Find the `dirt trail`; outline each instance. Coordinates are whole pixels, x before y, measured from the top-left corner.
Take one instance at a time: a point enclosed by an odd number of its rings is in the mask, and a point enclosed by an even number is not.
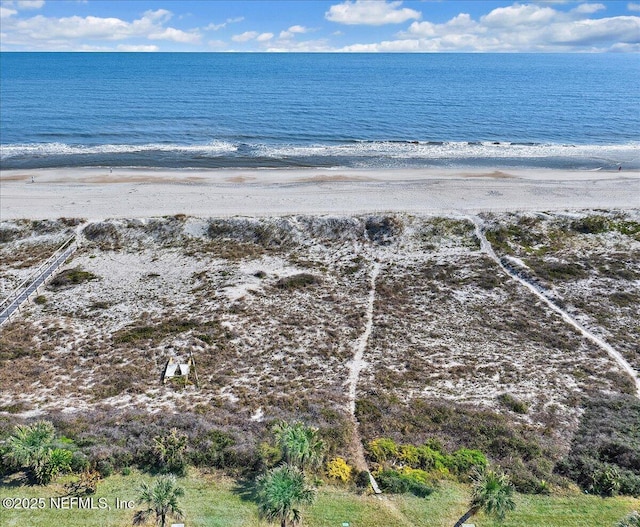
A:
[[[380,271],[380,263],[374,261],[370,277],[370,288],[367,306],[365,313],[365,329],[355,343],[354,350],[354,355],[349,367],[349,371],[348,382],[349,390],[348,394],[349,398],[349,411],[351,415],[355,415],[356,391],[360,373],[365,365],[363,358],[364,354],[372,328],[373,322],[373,315],[376,290],[376,280]]]
[[[570,325],[578,331],[586,338],[594,343],[609,354],[624,371],[629,374],[635,383],[636,391],[636,396],[640,398],[640,380],[638,374],[620,353],[602,339],[594,335],[582,326],[568,313],[557,305],[549,298],[537,287],[520,276],[511,269],[504,265],[495,253],[491,245],[485,236],[482,229],[483,223],[480,218],[473,216],[468,218],[474,223],[476,235],[481,245],[481,250],[497,263],[503,271],[523,285],[539,298],[547,304],[547,306],[557,313]]]
[[[374,262],[372,268],[369,281],[370,285],[369,296],[365,313],[365,329],[355,342],[354,349],[354,354],[349,366],[348,385],[348,410],[354,425],[353,442],[352,447],[355,454],[355,464],[358,470],[368,470],[368,466],[366,462],[364,450],[359,432],[359,424],[355,414],[356,398],[356,394],[360,373],[366,364],[363,358],[373,326],[373,315],[375,302],[376,286],[376,281],[380,271],[381,266],[379,262]],[[376,495],[382,493],[381,492],[374,478],[369,474],[370,481]]]
[[[356,394],[360,373],[366,363],[363,358],[373,326],[373,319],[376,291],[376,281],[382,265],[378,262],[374,262],[371,271],[369,296],[365,313],[365,329],[356,341],[354,347],[354,355],[349,367],[348,385],[349,389],[348,395],[349,399],[348,406],[349,412],[354,424],[353,447],[356,457],[355,461],[356,467],[360,470],[366,470],[369,474],[370,483],[375,493],[390,513],[404,525],[408,527],[415,527],[413,523],[400,511],[394,502],[383,495],[377,483],[369,471],[359,431],[359,425],[355,413]]]

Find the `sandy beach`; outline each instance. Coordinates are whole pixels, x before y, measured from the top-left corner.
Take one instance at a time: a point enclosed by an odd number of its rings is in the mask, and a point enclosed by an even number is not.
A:
[[[78,217],[91,220],[125,217],[144,217],[177,214],[200,216],[316,214],[338,214],[383,211],[398,211],[418,213],[472,213],[485,211],[552,210],[600,208],[640,208],[640,172],[576,171],[536,169],[496,170],[422,169],[380,170],[330,169],[275,169],[159,170],[143,168],[116,169],[100,168],[70,169],[0,170],[0,219]]]

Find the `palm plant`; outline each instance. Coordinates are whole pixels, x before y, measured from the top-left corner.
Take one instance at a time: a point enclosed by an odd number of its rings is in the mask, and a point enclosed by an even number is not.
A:
[[[454,527],[461,527],[468,519],[482,510],[486,513],[500,520],[504,519],[506,513],[515,510],[515,503],[512,497],[513,491],[513,487],[507,475],[497,473],[491,470],[487,470],[483,472],[476,472],[474,478],[474,482],[470,509],[457,521]]]
[[[286,463],[296,466],[303,470],[310,468],[317,468],[321,466],[324,458],[325,445],[324,441],[320,438],[317,429],[298,422],[292,424],[282,421],[275,425],[272,429],[277,443],[281,450]]]
[[[297,467],[284,464],[259,477],[257,481],[257,495],[262,515],[270,522],[280,522],[281,527],[293,526],[298,524],[301,518],[301,514],[298,508],[299,505],[312,503],[315,497],[315,489],[307,485],[302,471]]]
[[[181,519],[184,515],[177,500],[184,495],[184,489],[177,485],[175,476],[171,475],[164,475],[157,478],[152,486],[143,482],[140,488],[140,494],[138,498],[138,503],[143,504],[147,507],[146,509],[136,512],[133,519],[133,525],[140,525],[146,523],[151,516],[155,514],[155,523],[161,527],[166,527],[167,517],[172,517],[176,519]]]
[[[186,452],[188,444],[188,437],[185,433],[177,431],[177,428],[172,428],[168,434],[163,436],[158,436],[154,438],[154,452],[161,467],[163,472],[172,473],[181,476],[185,476],[187,469],[187,465]]]
[[[72,456],[70,451],[54,447],[55,431],[53,424],[47,421],[39,421],[31,425],[17,425],[7,442],[7,458],[16,465],[28,469],[37,483],[46,484],[50,482],[57,473],[69,469]]]
[[[634,511],[621,520],[617,525],[617,527],[640,527],[640,514],[636,511]]]

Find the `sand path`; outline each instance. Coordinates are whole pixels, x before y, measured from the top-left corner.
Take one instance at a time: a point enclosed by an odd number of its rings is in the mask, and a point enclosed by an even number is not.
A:
[[[481,219],[475,216],[468,218],[474,223],[476,235],[481,244],[481,250],[497,263],[503,271],[523,285],[546,304],[551,309],[561,316],[565,322],[574,328],[586,338],[608,353],[613,360],[618,364],[620,368],[630,375],[635,384],[636,392],[636,396],[640,398],[640,378],[638,374],[620,353],[602,339],[593,334],[581,325],[568,313],[557,305],[549,298],[535,285],[524,279],[511,269],[503,264],[496,254],[483,232],[483,223]]]
[[[352,420],[354,429],[353,440],[353,450],[356,456],[355,463],[358,470],[366,470],[369,474],[369,480],[376,494],[382,493],[375,480],[369,471],[366,459],[361,437],[359,433],[359,423],[356,416],[356,396],[360,373],[366,364],[363,357],[365,352],[372,329],[376,290],[376,281],[380,271],[381,266],[379,262],[374,262],[371,271],[369,281],[369,293],[365,315],[365,328],[354,344],[354,354],[349,366],[348,383],[348,410]]]
[[[355,417],[356,391],[360,373],[366,363],[363,358],[373,326],[373,318],[376,290],[376,280],[379,274],[381,266],[379,262],[374,262],[371,272],[369,281],[370,285],[369,295],[365,315],[365,328],[363,332],[356,341],[354,347],[354,355],[349,367],[348,385],[349,389],[348,393],[349,399],[349,413]]]

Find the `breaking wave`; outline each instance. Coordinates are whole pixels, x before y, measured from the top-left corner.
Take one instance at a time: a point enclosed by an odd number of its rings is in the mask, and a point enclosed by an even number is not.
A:
[[[306,144],[265,143],[216,140],[205,144],[152,143],[139,145],[127,144],[82,145],[56,142],[0,145],[0,162],[3,169],[90,166],[128,166],[216,168],[225,167],[269,168],[280,167],[339,167],[372,168],[455,166],[508,166],[557,168],[610,169],[619,166],[634,169],[640,168],[640,142],[611,145],[554,144],[480,141],[476,142],[422,141],[352,141]]]

